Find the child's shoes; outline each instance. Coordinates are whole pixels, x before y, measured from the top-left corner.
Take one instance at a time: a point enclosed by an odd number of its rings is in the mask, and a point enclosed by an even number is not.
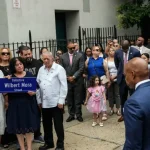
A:
[[[92,127],[95,127],[97,124],[97,122],[93,122],[92,125]]]
[[[104,126],[102,122],[99,123],[100,127],[103,127]]]

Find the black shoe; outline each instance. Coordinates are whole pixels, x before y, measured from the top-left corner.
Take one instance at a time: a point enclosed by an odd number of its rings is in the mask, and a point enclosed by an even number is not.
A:
[[[50,146],[46,144],[44,144],[44,146],[39,147],[39,150],[46,150],[50,148],[54,148],[54,145]]]
[[[57,146],[55,150],[64,150],[64,148],[57,148]]]
[[[75,120],[75,118],[71,116],[69,116],[66,121],[67,122],[72,122],[70,121]]]
[[[77,117],[77,119],[79,122],[83,122],[83,118],[81,117]]]

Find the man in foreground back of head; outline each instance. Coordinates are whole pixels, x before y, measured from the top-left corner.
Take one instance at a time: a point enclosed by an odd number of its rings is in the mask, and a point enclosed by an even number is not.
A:
[[[126,132],[126,139],[124,147],[124,150],[150,150],[150,82],[148,74],[148,67],[146,62],[140,58],[134,58],[127,63],[125,67],[125,78],[127,85],[131,88],[135,88],[135,92],[133,94],[126,102],[124,108],[124,116]]]

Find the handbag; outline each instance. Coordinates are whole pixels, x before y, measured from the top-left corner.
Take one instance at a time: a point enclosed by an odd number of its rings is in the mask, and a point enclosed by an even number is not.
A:
[[[101,84],[105,84],[109,82],[109,79],[105,76],[107,75],[104,75],[100,77],[101,83]],[[93,66],[96,73],[98,76],[93,60],[92,62]]]

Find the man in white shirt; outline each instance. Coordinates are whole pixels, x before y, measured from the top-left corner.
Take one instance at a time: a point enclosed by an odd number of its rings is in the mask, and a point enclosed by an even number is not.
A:
[[[42,106],[43,125],[44,129],[44,136],[45,144],[38,149],[41,150],[46,150],[54,147],[52,125],[52,119],[54,122],[54,124],[56,132],[58,137],[56,150],[64,150],[64,137],[63,118],[63,108],[65,101],[65,100],[67,93],[67,80],[66,73],[63,67],[55,63],[52,54],[49,52],[45,52],[42,56],[44,64],[40,69],[38,73],[37,80],[38,83],[40,88],[39,92],[37,92],[37,98],[38,104]]]
[[[131,46],[139,50],[141,54],[146,53],[148,53],[150,56],[150,49],[148,49],[148,48],[144,46],[144,38],[142,37],[138,37],[137,41],[136,42],[136,46]]]

